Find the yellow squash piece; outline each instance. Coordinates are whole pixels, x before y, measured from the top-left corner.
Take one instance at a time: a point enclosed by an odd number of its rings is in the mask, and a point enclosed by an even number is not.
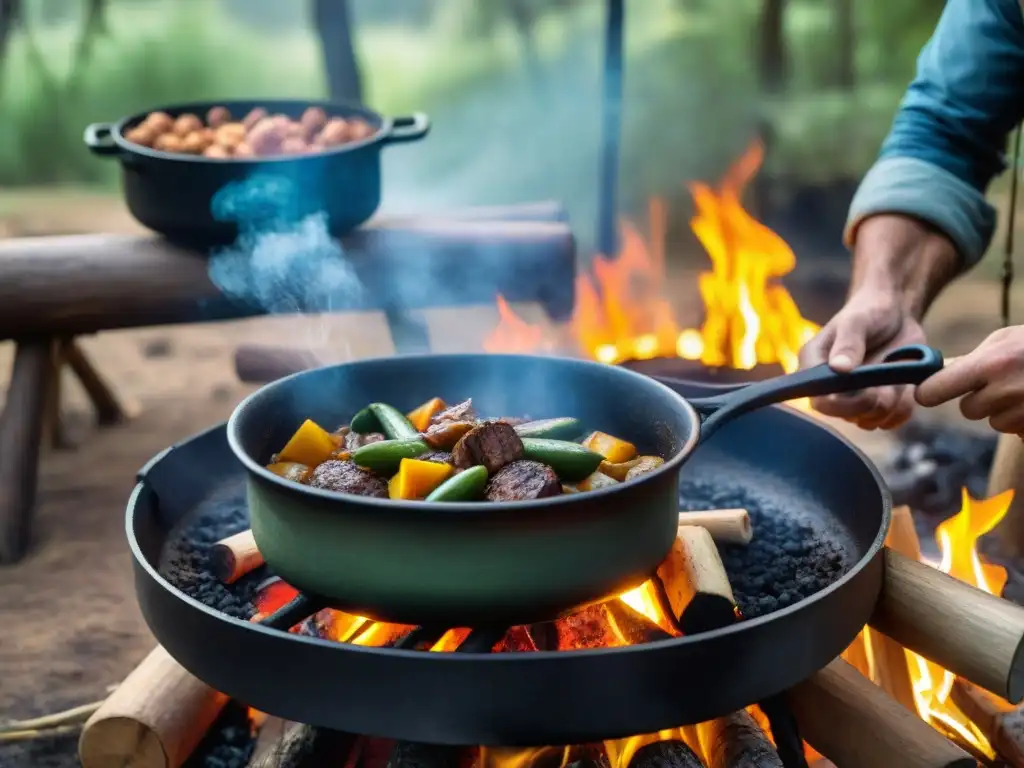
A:
[[[446,403],[439,398],[435,397],[405,415],[418,431],[423,432],[429,427],[432,417],[447,407]]]
[[[636,449],[634,445],[628,442],[602,432],[595,431],[582,442],[583,446],[605,457],[606,461],[612,463],[620,463],[628,461],[636,455]]]
[[[308,418],[297,430],[277,456],[277,463],[291,462],[303,464],[309,467],[315,467],[328,459],[338,446],[330,433]]]
[[[665,462],[661,457],[653,456],[639,456],[631,460],[619,463],[605,461],[600,464],[598,471],[621,482],[643,473],[654,469],[661,465]],[[634,470],[638,471],[630,475]]]
[[[626,474],[625,480],[631,480],[656,469],[664,464],[664,459],[656,456],[641,456],[634,462],[628,462],[636,465],[631,467]]]
[[[578,483],[576,487],[580,491],[590,491],[619,484],[619,481],[605,474],[600,471],[596,471]]]
[[[445,463],[403,458],[400,463],[398,472],[389,482],[389,497],[393,499],[423,499],[443,482],[450,477],[454,470],[452,466]]]
[[[267,466],[268,470],[281,477],[295,482],[302,483],[307,479],[311,471],[310,467],[300,463],[292,462],[277,462]]]

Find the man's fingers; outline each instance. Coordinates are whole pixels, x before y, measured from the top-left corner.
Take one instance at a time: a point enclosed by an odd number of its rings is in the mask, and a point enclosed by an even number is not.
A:
[[[1002,433],[1015,434],[1019,435],[1024,434],[1024,403],[1019,402],[1008,408],[993,414],[989,420],[990,426],[996,431]]]
[[[985,378],[972,353],[957,359],[952,363],[917,386],[915,396],[918,403],[926,407],[933,407],[968,394],[984,386]]]
[[[960,402],[960,409],[965,418],[975,421],[987,418],[993,414],[1013,409],[1021,400],[1020,392],[1013,387],[1011,382],[1005,382],[995,381],[963,397]]]
[[[812,399],[812,406],[817,410],[825,415],[849,420],[853,420],[865,414],[871,413],[875,408],[877,400],[877,390],[868,390],[855,394],[833,395]]]
[[[877,429],[890,430],[898,428],[905,424],[911,418],[915,404],[913,387],[903,387],[899,400],[886,419],[878,425]]]
[[[848,372],[863,363],[866,352],[866,319],[859,316],[852,316],[836,327],[835,338],[828,356],[828,362],[831,368],[838,372]]]
[[[800,369],[806,369],[827,362],[828,354],[834,335],[833,329],[827,326],[814,337],[802,346],[799,352]]]
[[[856,424],[863,429],[872,430],[881,427],[890,417],[898,406],[903,393],[904,387],[882,387],[874,390],[875,402],[873,408],[855,419]]]

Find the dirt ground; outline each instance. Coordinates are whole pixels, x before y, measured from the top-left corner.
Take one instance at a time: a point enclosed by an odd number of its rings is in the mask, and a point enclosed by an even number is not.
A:
[[[382,315],[366,314],[326,318],[273,318],[199,326],[184,326],[107,333],[81,340],[102,372],[115,383],[120,394],[141,406],[140,416],[126,425],[97,430],[82,392],[65,372],[64,410],[72,433],[81,442],[77,450],[46,450],[42,460],[35,531],[31,552],[22,564],[0,570],[0,615],[4,626],[0,650],[0,718],[34,716],[103,697],[106,687],[118,681],[148,652],[154,643],[136,608],[122,514],[137,469],[163,446],[227,418],[237,400],[252,389],[236,381],[231,354],[238,343],[257,341],[316,347],[327,361],[387,354],[393,350]],[[137,229],[116,201],[88,198],[65,204],[48,195],[36,201],[27,197],[18,208],[0,197],[0,236],[89,231],[133,231]],[[933,316],[934,341],[951,354],[963,353],[997,325],[998,294],[993,283],[975,280],[962,282],[941,301]],[[476,350],[497,318],[492,308],[427,312],[435,350]],[[0,392],[6,386],[12,346],[0,343]],[[886,437],[860,435],[858,441],[877,454],[890,446]],[[1015,305],[1024,310],[1024,289],[1015,293]]]

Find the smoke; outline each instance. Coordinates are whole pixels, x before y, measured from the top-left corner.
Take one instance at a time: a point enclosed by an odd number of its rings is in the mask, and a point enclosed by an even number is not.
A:
[[[254,305],[269,314],[301,313],[308,314],[328,313],[352,306],[360,300],[364,289],[340,243],[330,236],[326,214],[322,212],[308,213],[308,196],[293,179],[276,175],[259,174],[225,186],[212,200],[212,214],[219,220],[238,224],[239,235],[235,243],[212,254],[209,264],[210,280],[230,299]],[[312,347],[327,343],[327,325],[317,318],[311,318],[306,324],[306,344]]]

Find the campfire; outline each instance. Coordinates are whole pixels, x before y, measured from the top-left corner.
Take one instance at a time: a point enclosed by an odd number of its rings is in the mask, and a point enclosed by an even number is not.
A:
[[[621,223],[622,248],[614,258],[595,256],[590,274],[580,274],[576,281],[577,306],[567,327],[550,332],[519,317],[501,295],[497,301],[499,324],[483,343],[488,352],[525,352],[556,351],[576,354],[611,364],[625,361],[675,357],[699,362],[708,367],[750,370],[759,365],[778,364],[786,373],[797,369],[799,349],[819,328],[802,316],[791,294],[779,280],[794,269],[797,260],[792,250],[781,237],[755,219],[742,205],[743,190],[760,168],[764,153],[762,145],[755,141],[727,171],[717,189],[699,182],[688,185],[697,211],[689,224],[711,261],[711,269],[702,271],[697,280],[706,315],[700,327],[684,328],[676,321],[671,301],[665,294],[667,213],[663,200],[651,200],[647,239],[629,222]]]

